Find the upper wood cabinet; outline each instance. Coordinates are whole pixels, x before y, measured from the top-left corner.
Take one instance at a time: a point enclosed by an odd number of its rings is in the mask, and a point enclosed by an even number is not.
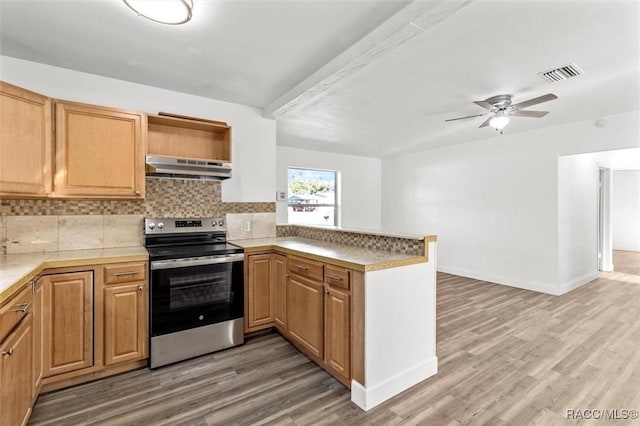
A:
[[[62,101],[55,101],[56,145],[55,196],[81,198],[144,198],[145,166],[146,115],[141,113]]]
[[[149,115],[148,120],[148,154],[152,155],[188,159],[203,160],[219,162],[231,162],[231,128],[226,123],[181,116],[169,115]]]
[[[52,138],[52,113],[51,100],[47,97],[4,82],[0,82],[0,195],[7,197],[41,197],[46,196],[51,192],[52,178],[51,174]]]

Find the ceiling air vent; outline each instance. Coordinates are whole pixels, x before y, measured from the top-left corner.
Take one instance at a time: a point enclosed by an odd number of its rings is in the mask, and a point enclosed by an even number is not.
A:
[[[539,76],[548,82],[552,83],[561,81],[584,74],[584,72],[574,63],[570,63],[570,64],[554,69],[539,73],[538,74]]]

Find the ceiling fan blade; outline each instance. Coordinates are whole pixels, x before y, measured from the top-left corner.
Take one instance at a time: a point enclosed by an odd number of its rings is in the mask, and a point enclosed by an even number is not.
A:
[[[451,119],[446,119],[445,122],[461,120],[470,118],[479,117],[486,115],[487,114],[475,114],[477,115],[472,115],[468,116],[455,118]]]
[[[496,110],[495,106],[490,103],[486,101],[474,101],[475,104],[480,106],[490,111],[493,111],[495,108]]]
[[[537,111],[521,110],[517,110],[510,113],[511,116],[530,117],[537,118],[541,118],[545,116],[550,112],[546,111]]]
[[[488,126],[490,121],[493,117],[494,116],[491,116],[485,120],[479,127],[480,128],[486,127]]]
[[[549,94],[544,95],[534,98],[512,105],[512,109],[522,109],[530,106],[557,99],[558,97],[554,94],[549,93]]]

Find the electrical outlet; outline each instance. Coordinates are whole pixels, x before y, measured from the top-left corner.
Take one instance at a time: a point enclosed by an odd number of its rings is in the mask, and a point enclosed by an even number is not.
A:
[[[282,202],[287,200],[286,196],[286,192],[284,191],[277,191],[276,194],[276,201],[278,201]]]
[[[243,225],[244,232],[250,232],[251,230],[251,221],[249,220],[244,220]]]

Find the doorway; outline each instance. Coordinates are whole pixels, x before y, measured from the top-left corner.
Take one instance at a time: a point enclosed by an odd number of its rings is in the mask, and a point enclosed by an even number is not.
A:
[[[611,216],[611,190],[612,176],[610,168],[599,167],[598,208],[598,270],[606,272],[613,271],[613,252],[612,239]]]

